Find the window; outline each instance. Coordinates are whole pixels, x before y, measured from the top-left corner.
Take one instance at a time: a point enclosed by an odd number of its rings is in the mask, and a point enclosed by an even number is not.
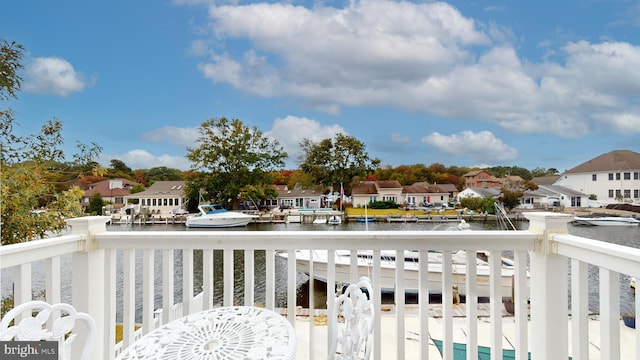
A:
[[[636,180],[640,179],[640,172],[634,172],[634,180]]]
[[[623,176],[624,176],[624,180],[630,180],[631,178],[631,173],[629,172],[625,172]]]
[[[608,175],[608,179],[610,180],[614,180],[614,176],[613,173],[609,173]]]
[[[623,197],[627,199],[630,198],[631,198],[631,191],[630,189],[626,189],[625,188]]]
[[[621,174],[620,173],[616,173],[616,180],[620,180],[621,178]]]
[[[369,203],[372,203],[377,201],[377,197],[375,196],[370,196],[369,199]]]
[[[592,174],[592,181],[597,181],[597,174]]]
[[[634,189],[634,198],[636,199],[640,198],[640,190],[636,189]]]
[[[609,191],[608,189],[608,196],[609,198],[613,198],[614,196],[614,190],[610,189]]]
[[[579,197],[571,197],[571,206],[574,207],[581,207],[581,198]]]
[[[621,191],[622,190],[619,189],[615,190],[616,197],[615,195],[615,197],[616,199],[621,197],[622,195]]]

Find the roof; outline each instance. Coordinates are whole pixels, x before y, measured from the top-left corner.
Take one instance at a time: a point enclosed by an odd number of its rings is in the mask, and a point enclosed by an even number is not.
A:
[[[402,186],[399,181],[395,180],[384,180],[380,181],[376,181],[375,183],[378,188],[402,188]]]
[[[458,190],[457,186],[454,184],[450,184],[446,183],[448,184],[437,184],[437,186],[446,191],[451,193],[452,192],[457,192]]]
[[[296,189],[282,190],[278,189],[278,198],[291,198],[312,197],[316,197],[325,196],[321,190],[311,189]]]
[[[472,177],[476,176],[481,173],[485,173],[489,175],[494,176],[486,170],[482,169],[478,170],[476,170],[470,171],[463,175],[463,177]]]
[[[555,183],[560,177],[559,175],[552,175],[554,176],[550,176],[534,177],[532,180],[533,183],[539,186],[542,185],[551,185]]]
[[[640,154],[629,150],[616,150],[601,155],[577,166],[565,172],[566,174],[577,173],[601,172],[610,171],[631,170],[640,169]]]
[[[468,188],[464,190],[466,191],[468,190],[477,194],[481,197],[496,197],[500,195],[500,190],[495,188]]]
[[[131,186],[139,184],[135,182],[127,179],[118,178],[116,179],[109,179],[94,183],[88,185],[87,189],[84,192],[83,197],[87,198],[99,193],[103,196],[107,197],[122,196],[129,195]],[[112,180],[122,182],[122,187],[115,188],[111,189],[110,186]]]
[[[364,183],[357,184],[352,187],[352,195],[377,194],[377,190],[374,182],[366,182]]]
[[[419,194],[428,193],[448,193],[448,191],[443,189],[438,185],[433,184],[429,184],[425,182],[418,182],[411,185],[403,187],[403,193],[421,193]]]
[[[185,181],[156,181],[147,189],[145,191],[129,195],[128,198],[157,197],[171,197],[180,196],[184,195]]]

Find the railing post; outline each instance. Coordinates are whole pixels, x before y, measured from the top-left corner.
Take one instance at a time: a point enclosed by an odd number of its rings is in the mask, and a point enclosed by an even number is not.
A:
[[[71,228],[71,234],[83,234],[86,238],[84,249],[80,249],[72,255],[72,304],[79,311],[88,313],[96,322],[96,334],[91,359],[111,359],[114,355],[106,353],[105,333],[110,327],[107,316],[104,286],[105,276],[105,257],[104,250],[98,248],[94,235],[106,231],[106,222],[111,219],[107,216],[89,216],[80,218],[68,219],[67,223]],[[80,352],[76,353],[77,347],[75,347],[72,358],[80,358]],[[75,342],[81,342],[85,339],[78,338]]]
[[[529,231],[539,234],[534,251],[530,253],[531,295],[531,343],[532,359],[567,359],[568,349],[568,263],[567,258],[557,254],[556,244],[552,240],[552,234],[563,233],[568,233],[567,223],[572,220],[572,216],[565,214],[536,212],[523,214],[530,222]]]

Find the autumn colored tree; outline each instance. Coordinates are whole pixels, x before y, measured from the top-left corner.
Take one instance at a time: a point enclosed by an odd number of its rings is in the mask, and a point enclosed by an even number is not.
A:
[[[39,133],[23,136],[14,135],[13,128],[16,122],[10,109],[1,109],[0,117],[0,220],[2,224],[1,241],[2,245],[29,241],[66,228],[65,218],[81,216],[82,212],[79,200],[84,192],[68,180],[68,171],[92,164],[92,159],[101,150],[96,144],[90,146],[79,144],[79,153],[73,156],[74,161],[66,162],[65,155],[61,148],[63,143],[62,134],[62,122],[55,120],[50,120],[43,125]],[[0,40],[0,101],[16,97],[21,85],[21,79],[18,74],[23,49],[20,45]]]

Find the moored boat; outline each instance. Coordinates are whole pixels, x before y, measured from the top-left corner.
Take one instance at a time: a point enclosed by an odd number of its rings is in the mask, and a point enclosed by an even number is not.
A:
[[[194,228],[198,227],[205,228],[230,227],[245,226],[250,222],[259,216],[232,211],[229,211],[219,204],[208,204],[198,206],[200,213],[195,215],[188,216],[185,223],[186,227]]]
[[[310,261],[312,261],[314,278],[321,281],[327,281],[327,251],[321,250],[312,251],[306,250],[296,250],[296,264],[298,271],[309,274],[310,270]],[[381,273],[380,286],[385,291],[393,291],[396,284],[396,251],[381,251]],[[415,292],[419,287],[419,253],[415,251],[404,251],[404,278],[406,291]],[[438,252],[428,252],[428,290],[433,293],[440,293],[442,289],[442,254]],[[457,286],[459,295],[466,295],[466,255],[464,251],[457,251],[452,256],[452,265],[453,285]],[[490,297],[490,266],[488,262],[478,258],[476,262],[476,275],[477,297]],[[351,251],[335,251],[335,281],[340,282],[348,282],[350,278],[351,256]],[[502,297],[511,297],[515,270],[513,261],[504,257],[501,263],[501,277],[500,284]],[[358,277],[365,276],[371,276],[373,268],[373,251],[357,251]],[[288,257],[288,253],[278,253],[282,257]]]
[[[605,226],[635,226],[640,225],[640,220],[629,216],[606,216],[595,215],[591,216],[574,216],[574,224],[582,225]]]

